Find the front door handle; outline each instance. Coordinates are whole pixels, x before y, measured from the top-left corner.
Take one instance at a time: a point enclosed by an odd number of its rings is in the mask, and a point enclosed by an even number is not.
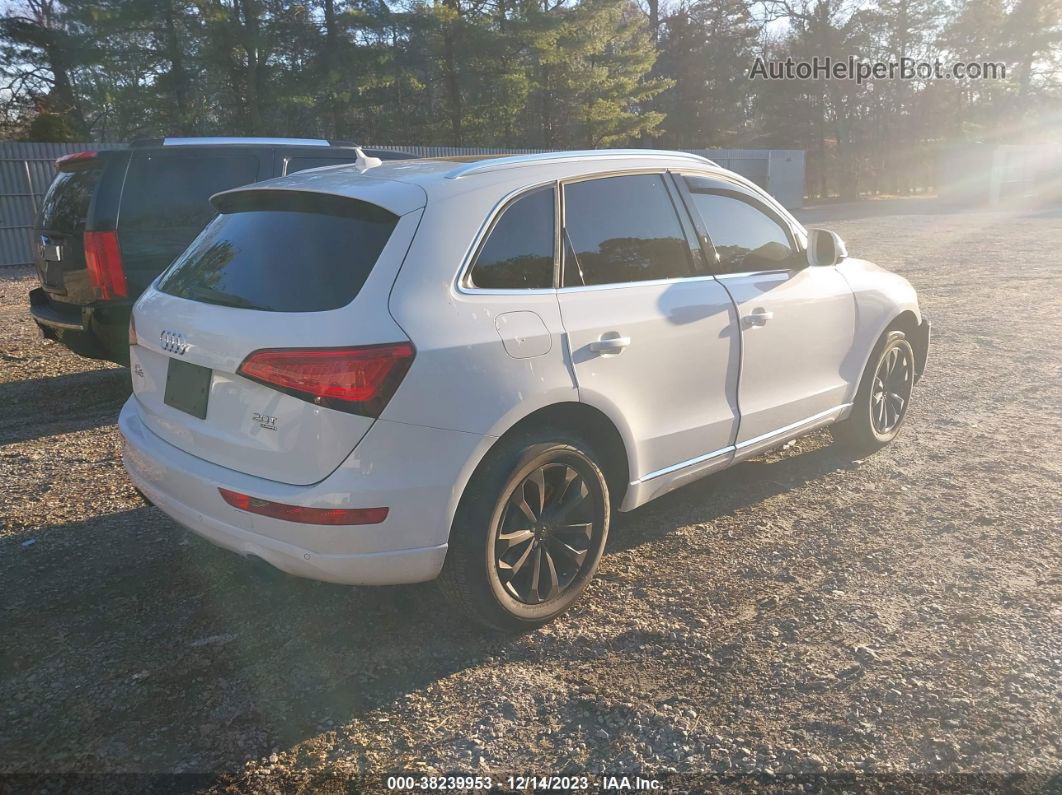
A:
[[[767,311],[760,307],[744,317],[743,324],[745,328],[761,327],[766,325],[768,321],[773,318],[773,312]]]
[[[613,336],[611,337],[604,337],[589,344],[589,348],[592,352],[604,354],[618,354],[625,348],[630,345],[631,341],[629,337]]]

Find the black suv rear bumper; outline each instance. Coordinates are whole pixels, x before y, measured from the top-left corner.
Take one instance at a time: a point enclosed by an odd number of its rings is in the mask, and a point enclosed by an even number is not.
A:
[[[133,301],[109,301],[104,303],[81,306],[53,301],[44,289],[39,287],[29,291],[30,314],[45,337],[56,341],[82,356],[113,361],[128,367],[128,325]]]

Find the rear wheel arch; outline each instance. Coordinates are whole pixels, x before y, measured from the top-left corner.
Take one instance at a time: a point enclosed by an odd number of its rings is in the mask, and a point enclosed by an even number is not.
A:
[[[599,409],[584,403],[570,401],[553,404],[537,409],[516,422],[498,438],[484,454],[477,465],[477,470],[490,456],[491,452],[500,442],[521,434],[530,434],[543,429],[561,431],[583,439],[592,447],[609,487],[611,503],[617,506],[621,504],[630,480],[630,467],[627,446],[620,431],[612,420]]]

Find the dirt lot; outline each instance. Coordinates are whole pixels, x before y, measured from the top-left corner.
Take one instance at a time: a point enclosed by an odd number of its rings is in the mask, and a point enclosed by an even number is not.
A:
[[[863,461],[845,460],[821,433],[618,517],[596,583],[576,611],[542,631],[513,639],[477,633],[449,613],[432,585],[357,590],[269,576],[185,533],[155,509],[141,506],[123,473],[115,418],[128,391],[126,371],[84,360],[38,338],[24,309],[29,271],[0,272],[0,772],[208,772],[212,778],[184,780],[189,788],[211,781],[249,788],[323,782],[328,774],[361,774],[378,787],[388,771],[508,773],[709,771],[732,787],[928,788],[959,772],[963,788],[1062,788],[1062,213],[953,213],[924,199],[818,208],[804,217],[840,231],[851,249],[912,279],[935,326],[929,373],[918,388],[908,426],[893,446]]]

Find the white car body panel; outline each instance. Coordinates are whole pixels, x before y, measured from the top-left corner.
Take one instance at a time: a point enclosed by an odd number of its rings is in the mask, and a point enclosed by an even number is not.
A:
[[[734,330],[734,306],[716,279],[689,279],[559,290],[559,299],[581,398],[592,393],[613,398],[622,411],[636,444],[635,467],[631,469],[631,481],[649,480],[673,466],[730,446],[737,428],[737,408],[734,396],[738,373],[739,343]],[[630,343],[615,353],[593,351],[593,344],[611,337],[622,338]]]
[[[553,290],[516,292],[460,291],[454,283],[458,270],[491,211],[499,201],[498,191],[462,192],[446,201],[426,206],[407,258],[408,263],[427,263],[430,267],[402,267],[389,295],[390,314],[417,347],[417,355],[401,386],[380,417],[498,437],[521,418],[537,409],[554,403],[579,400],[568,362],[559,306]],[[506,317],[515,312],[533,313],[539,320],[534,341],[524,340],[519,359],[506,349]],[[467,186],[467,182],[445,182],[450,185]]]
[[[631,171],[718,175],[742,184],[789,223],[799,246],[806,246],[807,233],[785,210],[751,183],[696,157],[674,153],[604,152],[502,159],[473,165],[442,161],[395,161],[361,172],[349,165],[307,171],[238,191],[296,190],[347,196],[378,204],[402,218],[354,302],[338,310],[306,313],[275,313],[201,304],[149,289],[133,308],[139,344],[132,348],[134,393],[121,414],[125,465],[136,486],[179,523],[231,550],[258,557],[292,574],[345,583],[396,583],[432,579],[442,567],[453,518],[470,477],[499,437],[541,409],[581,402],[610,421],[625,449],[629,484],[613,505],[627,511],[686,483],[846,416],[870,352],[883,330],[904,311],[921,321],[914,289],[902,278],[852,257],[835,266],[717,277],[710,275],[601,287],[490,290],[465,287],[462,278],[494,217],[510,198],[534,187]],[[326,409],[234,375],[244,356],[256,349],[356,345],[411,340],[417,352],[399,387],[377,419]],[[206,421],[165,406],[162,397],[169,354],[159,341],[162,331],[181,331],[190,343],[184,358],[215,370]],[[219,486],[265,500],[306,507],[389,507],[385,521],[374,525],[328,526],[293,523],[242,511],[221,500]],[[588,350],[602,335],[631,338],[620,353]],[[767,324],[743,328],[741,318],[759,308],[773,314]],[[255,412],[277,417],[276,432],[254,426]]]
[[[139,404],[131,398],[123,408],[119,424],[124,440],[123,463],[134,484],[157,506],[184,526],[225,547],[246,555],[258,557],[289,573],[345,584],[372,584],[422,581],[434,578],[442,564],[453,511],[461,494],[454,484],[469,477],[465,469],[489,444],[475,435],[378,420],[342,465],[323,482],[307,487],[285,485],[207,462],[183,451],[157,436],[144,423]],[[312,507],[333,508],[389,506],[387,520],[374,525],[332,526],[294,523],[237,510],[222,500],[218,488],[225,488],[269,500]]]
[[[848,391],[844,362],[851,353],[855,330],[855,302],[847,283],[833,266],[719,277],[739,310],[741,342],[741,374],[737,400],[740,407],[740,426],[735,444],[739,446],[762,435],[844,404]]]
[[[860,375],[863,371],[875,344],[885,330],[894,319],[904,313],[910,313],[916,323],[921,323],[923,318],[918,302],[916,291],[907,279],[867,261],[849,257],[837,266],[837,270],[845,279],[853,293],[856,307],[856,328],[853,341],[853,352],[846,375],[850,380],[848,401],[854,397]]]

